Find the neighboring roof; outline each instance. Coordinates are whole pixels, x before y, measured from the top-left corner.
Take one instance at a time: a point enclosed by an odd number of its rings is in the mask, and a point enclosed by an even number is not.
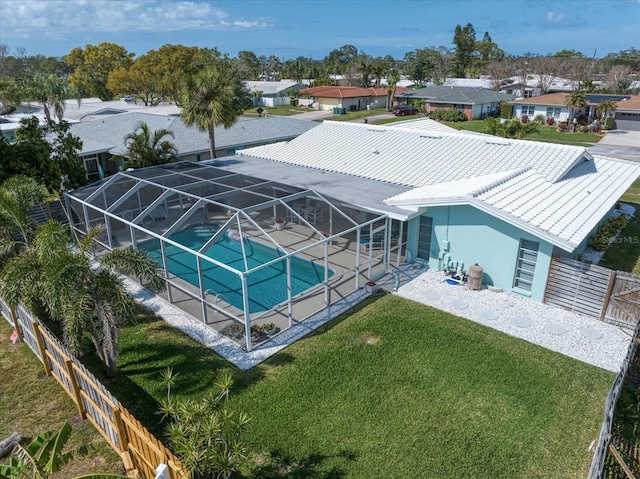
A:
[[[408,218],[421,208],[439,205],[469,204],[535,235],[567,251],[573,251],[608,212],[623,193],[640,174],[640,165],[600,157],[594,160],[585,148],[461,133],[438,129],[430,122],[421,120],[425,129],[419,128],[418,122],[382,126],[326,121],[318,127],[291,141],[243,150],[238,156],[253,158],[248,164],[261,160],[261,168],[269,169],[269,163],[280,171],[296,168],[292,181],[305,170],[307,176],[325,184],[331,182],[333,175],[363,178],[366,184],[374,181],[381,185],[388,184],[387,192],[394,184],[396,193],[384,199],[385,206],[404,209]],[[318,190],[323,190],[310,179],[307,184]],[[372,189],[369,194],[379,198],[380,190]],[[333,191],[332,196],[340,198],[339,192]],[[353,189],[359,183],[352,180]],[[347,189],[343,181],[341,187]]]
[[[318,86],[301,90],[299,94],[307,94],[313,97],[330,98],[343,98],[366,97],[377,97],[382,96],[386,97],[387,93],[387,88],[374,88],[372,87],[366,88],[343,86]]]
[[[184,155],[209,151],[208,133],[200,131],[197,127],[187,127],[178,116],[162,116],[133,112],[97,120],[81,122],[71,125],[71,133],[80,137],[84,141],[81,156],[106,151],[119,155],[125,153],[124,137],[133,132],[140,122],[145,122],[152,131],[166,129],[174,133],[174,138],[170,140],[176,147],[180,155]],[[228,149],[270,141],[282,141],[290,139],[318,126],[317,122],[296,119],[278,116],[237,121],[229,130],[222,127],[215,127],[216,149]]]
[[[167,116],[172,115],[179,115],[182,109],[173,104],[162,104],[155,106],[145,106],[141,101],[130,102],[126,102],[122,100],[110,101],[91,101],[89,102],[82,100],[79,105],[76,100],[67,100],[65,103],[64,118],[69,121],[81,121],[90,120],[107,115],[116,115],[134,111],[151,115]]]
[[[292,80],[282,80],[280,81],[246,81],[244,82],[249,92],[260,91],[265,95],[272,95],[277,94],[280,92],[286,92],[288,88],[300,89],[305,87],[302,84]]]
[[[593,93],[586,93],[587,105],[597,105],[601,100],[610,99],[616,100],[617,111],[631,111],[635,112],[640,111],[640,95],[616,95],[612,95]],[[565,98],[571,94],[558,92],[529,98],[515,100],[510,103],[516,104],[537,105],[542,105],[559,106],[567,108],[565,104]]]
[[[437,85],[414,90],[396,95],[399,98],[420,98],[432,103],[470,104],[470,105],[492,103],[515,99],[515,96],[483,88],[461,87],[441,85]]]
[[[493,81],[489,79],[481,79],[459,78],[446,78],[443,85],[447,86],[466,87],[476,88],[493,89]]]

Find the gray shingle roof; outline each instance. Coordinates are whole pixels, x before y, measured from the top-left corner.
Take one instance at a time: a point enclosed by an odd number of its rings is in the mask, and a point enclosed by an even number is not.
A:
[[[71,133],[80,137],[85,142],[81,154],[85,155],[102,151],[109,151],[114,154],[122,154],[125,150],[123,139],[128,134],[133,132],[139,122],[145,122],[152,132],[163,128],[172,131],[174,135],[173,142],[181,156],[209,150],[208,134],[195,127],[187,127],[178,116],[161,116],[132,112],[111,117],[78,123],[71,126]],[[289,140],[317,126],[318,122],[275,116],[270,117],[240,120],[230,128],[215,127],[216,149],[231,149],[246,145],[252,145],[269,142]]]
[[[516,96],[481,88],[467,87],[459,87],[443,85],[438,85],[414,90],[397,95],[398,98],[411,98],[425,99],[431,102],[436,103],[471,104],[470,105],[492,103],[516,99]]]

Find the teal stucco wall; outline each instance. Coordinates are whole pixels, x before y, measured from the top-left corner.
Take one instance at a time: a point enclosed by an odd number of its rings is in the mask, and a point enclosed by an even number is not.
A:
[[[462,263],[462,267],[466,272],[470,266],[476,263],[484,268],[483,284],[487,284],[530,297],[538,302],[543,300],[549,268],[553,252],[553,245],[525,232],[514,226],[470,206],[429,207],[424,215],[432,218],[433,224],[430,253],[428,264],[430,269],[440,270],[445,269],[447,262],[451,264]],[[530,292],[519,290],[513,286],[519,247],[522,239],[538,242],[539,247],[532,288]],[[416,255],[420,217],[410,220],[408,236],[408,248],[414,260],[421,261]]]

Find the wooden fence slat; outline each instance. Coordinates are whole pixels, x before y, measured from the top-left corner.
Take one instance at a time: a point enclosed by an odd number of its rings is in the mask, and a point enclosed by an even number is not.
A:
[[[613,444],[609,444],[609,450],[616,460],[623,471],[626,475],[628,479],[637,479],[633,473]]]
[[[45,369],[45,373],[47,376],[51,376],[51,369],[47,357],[42,337],[38,323],[34,320],[32,323],[36,338],[37,344],[43,363]]]
[[[66,369],[72,386],[73,391],[73,395],[81,418],[85,420],[86,415],[81,396],[80,391],[78,387],[74,372],[73,363],[68,358],[65,362]]]

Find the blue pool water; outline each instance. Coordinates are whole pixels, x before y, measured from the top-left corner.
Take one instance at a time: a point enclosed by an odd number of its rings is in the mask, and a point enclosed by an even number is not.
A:
[[[249,295],[249,312],[257,312],[270,309],[287,299],[287,285],[286,262],[282,260],[247,276]],[[239,309],[244,311],[241,282],[238,275],[202,260],[204,289],[221,295],[222,299]],[[291,280],[292,296],[297,294],[323,281],[324,277],[324,267],[299,258],[291,258]],[[188,252],[171,245],[166,245],[167,269],[173,274],[195,286],[199,286],[196,257]],[[239,271],[245,271],[241,242],[225,235],[206,251],[206,255]],[[216,230],[209,226],[194,226],[169,236],[171,240],[193,250],[199,250],[212,236]],[[279,257],[279,250],[245,239],[244,244],[249,270]],[[137,244],[139,248],[146,251],[163,268],[160,240],[154,239]],[[333,275],[333,271],[329,270],[329,277]]]

